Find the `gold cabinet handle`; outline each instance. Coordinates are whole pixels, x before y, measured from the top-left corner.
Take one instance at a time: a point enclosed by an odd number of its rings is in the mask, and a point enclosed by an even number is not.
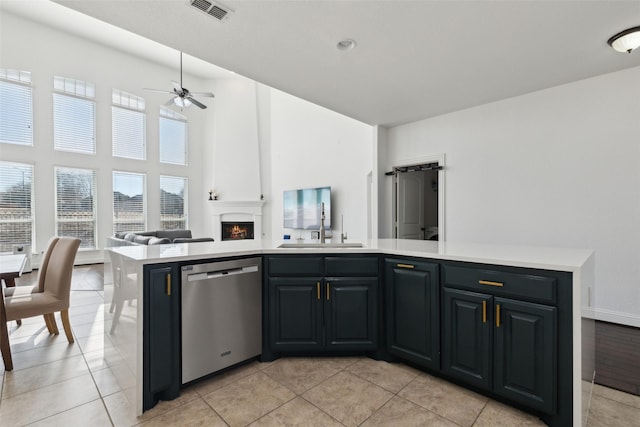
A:
[[[414,269],[415,267],[414,265],[406,264],[400,264],[400,263],[396,265],[399,268]]]
[[[484,285],[495,286],[499,287],[503,287],[504,285],[504,283],[498,282],[493,281],[479,280],[479,284]]]
[[[482,318],[483,323],[486,323],[486,301],[482,301]]]
[[[498,304],[496,304],[496,327],[500,328],[500,305]]]
[[[327,282],[326,297],[327,300],[330,300],[330,283]]]
[[[319,301],[321,297],[320,294],[320,282],[317,282],[317,298]]]
[[[169,273],[167,273],[167,279],[166,290],[166,294],[169,296],[171,296],[171,274]]]

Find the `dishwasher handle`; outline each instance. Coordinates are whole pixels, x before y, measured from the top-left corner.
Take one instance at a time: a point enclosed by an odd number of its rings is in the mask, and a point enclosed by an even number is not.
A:
[[[189,282],[203,280],[218,278],[251,273],[258,272],[259,270],[257,265],[244,267],[219,270],[190,274],[186,277]]]

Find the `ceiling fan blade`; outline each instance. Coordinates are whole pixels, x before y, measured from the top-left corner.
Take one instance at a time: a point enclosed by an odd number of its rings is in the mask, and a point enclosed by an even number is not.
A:
[[[175,97],[172,97],[172,98],[168,100],[168,101],[164,103],[164,106],[169,106],[174,105],[175,102],[174,101]]]
[[[209,92],[189,92],[193,95],[195,95],[203,97],[209,97],[213,98],[214,96],[214,94]]]
[[[207,107],[207,106],[194,99],[193,97],[189,96],[188,99],[195,105],[202,109],[206,109]]]
[[[173,91],[169,91],[156,89],[147,88],[143,88],[143,90],[151,91],[154,92],[167,93],[171,94],[175,93]]]

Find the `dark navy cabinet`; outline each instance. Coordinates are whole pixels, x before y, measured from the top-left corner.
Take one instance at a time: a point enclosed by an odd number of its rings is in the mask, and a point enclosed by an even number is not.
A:
[[[493,335],[491,303],[491,296],[483,294],[444,287],[443,292],[443,305],[442,356],[443,360],[442,369],[447,374],[460,379],[472,385],[487,389],[491,388],[492,360],[492,339]]]
[[[376,350],[378,342],[378,281],[379,265],[377,256],[287,256],[267,256],[266,264],[268,303],[266,309],[268,322],[268,349],[269,353],[321,351],[359,351]]]
[[[322,333],[323,329],[322,320],[321,277],[302,277],[298,278],[284,277],[268,278],[269,298],[269,319],[268,323],[271,339],[271,348],[282,350],[311,350],[318,349],[323,346]]]
[[[557,350],[558,336],[557,313],[555,290],[556,282],[554,278],[530,275],[524,275],[463,267],[444,267],[442,365],[443,372],[476,387],[487,390],[533,409],[549,414],[557,413]],[[546,305],[533,301],[545,301]]]
[[[326,342],[327,349],[375,350],[377,346],[377,309],[378,279],[370,277],[357,278],[353,277],[328,277],[324,279],[325,290],[324,311]]]
[[[181,382],[180,377],[180,302],[178,272],[177,264],[144,266],[144,293],[143,378],[143,411],[151,408],[160,400],[170,400],[179,396]]]
[[[499,307],[500,325],[494,329],[494,377],[493,392],[546,413],[556,413],[556,408],[557,312],[556,307],[495,297],[494,302],[495,309]]]
[[[439,264],[405,259],[386,258],[384,266],[385,288],[384,297],[386,321],[386,345],[388,352],[425,367],[436,369],[440,369],[440,301]]]

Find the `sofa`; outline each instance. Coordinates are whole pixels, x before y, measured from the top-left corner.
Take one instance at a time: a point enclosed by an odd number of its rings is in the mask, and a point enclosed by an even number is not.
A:
[[[203,238],[193,238],[190,230],[154,230],[156,231],[133,232],[119,232],[114,235],[107,238],[107,247],[127,246],[138,245],[153,245],[162,244],[181,243],[204,242],[211,242],[215,240],[209,237]]]

